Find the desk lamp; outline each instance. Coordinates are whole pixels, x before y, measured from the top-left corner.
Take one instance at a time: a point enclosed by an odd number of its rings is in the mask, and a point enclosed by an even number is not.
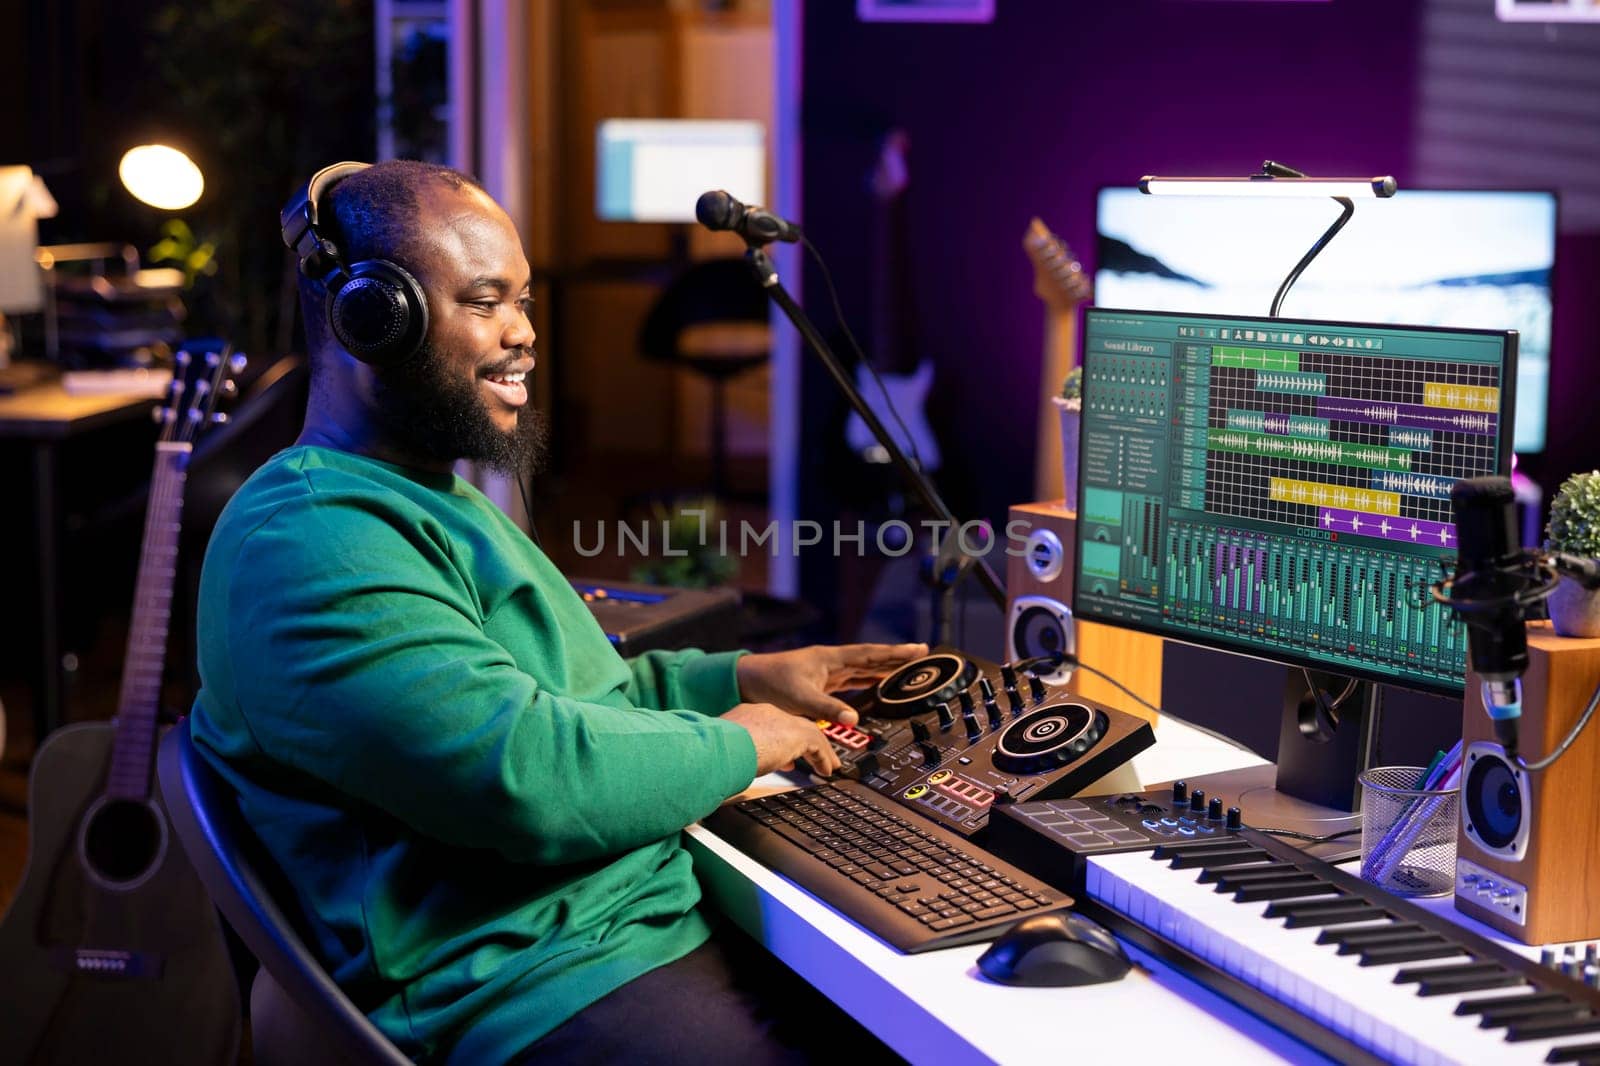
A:
[[[170,211],[183,210],[197,202],[204,190],[204,178],[198,166],[182,151],[163,144],[146,144],[131,148],[122,157],[118,168],[119,178],[131,194],[140,201],[156,208]]]
[[[1144,176],[1139,183],[1140,191],[1152,195],[1228,196],[1240,197],[1263,196],[1287,196],[1292,197],[1329,196],[1343,207],[1342,213],[1294,267],[1279,288],[1271,304],[1269,317],[1277,317],[1284,296],[1306,267],[1344,226],[1354,214],[1353,198],[1388,198],[1395,194],[1397,187],[1393,176],[1362,178],[1313,178],[1285,165],[1267,159],[1260,173],[1242,178]]]

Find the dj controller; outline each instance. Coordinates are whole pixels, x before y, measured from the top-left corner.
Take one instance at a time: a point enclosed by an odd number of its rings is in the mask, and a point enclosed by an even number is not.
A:
[[[992,807],[1077,794],[1155,742],[1148,722],[1045,683],[1038,674],[1053,671],[1053,664],[1026,663],[995,665],[951,649],[937,648],[932,654],[910,663],[848,701],[859,711],[859,724],[820,723],[844,765],[843,774],[968,838],[986,827]]]

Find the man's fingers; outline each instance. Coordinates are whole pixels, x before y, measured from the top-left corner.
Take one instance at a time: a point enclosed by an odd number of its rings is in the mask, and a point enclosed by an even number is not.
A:
[[[807,701],[802,713],[809,717],[822,718],[848,725],[856,725],[859,720],[859,713],[846,703],[830,696],[819,695]]]
[[[841,645],[835,648],[837,665],[841,667],[879,667],[893,666],[927,655],[927,645],[921,643],[889,644],[864,643]]]

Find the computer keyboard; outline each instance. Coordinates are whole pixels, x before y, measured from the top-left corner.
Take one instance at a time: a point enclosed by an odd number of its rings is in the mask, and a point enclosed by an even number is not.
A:
[[[1072,898],[936,825],[917,823],[884,806],[872,789],[853,781],[840,781],[727,805],[703,820],[708,829],[770,868],[793,881],[900,951],[911,953],[993,939],[1021,917],[1069,906]]]

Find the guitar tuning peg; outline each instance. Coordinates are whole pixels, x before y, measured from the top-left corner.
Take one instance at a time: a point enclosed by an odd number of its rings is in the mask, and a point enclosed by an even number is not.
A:
[[[169,409],[162,407],[156,407],[151,409],[151,413],[152,421],[156,424],[160,424],[166,419],[170,412]]]
[[[180,367],[187,367],[193,358],[187,350],[181,350],[176,353],[174,359],[176,364]]]
[[[235,374],[241,373],[245,368],[248,363],[248,356],[244,353],[237,353],[232,356],[229,364],[231,372]]]
[[[238,384],[231,378],[226,380],[221,384],[220,391],[222,395],[231,398],[238,396]]]
[[[223,412],[216,412],[211,415],[210,420],[211,424],[218,425],[228,424],[231,421],[229,415]]]
[[[203,415],[199,410],[191,407],[186,411],[187,421],[191,424],[197,423],[202,419]]]

